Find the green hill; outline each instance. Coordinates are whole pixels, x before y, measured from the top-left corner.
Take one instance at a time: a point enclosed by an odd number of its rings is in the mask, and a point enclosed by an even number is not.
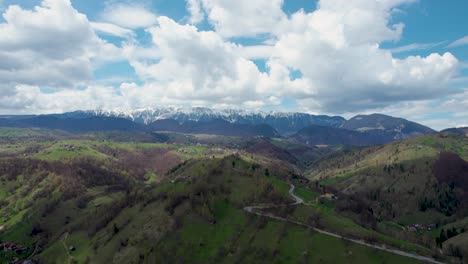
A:
[[[369,207],[368,209],[377,220],[380,227],[379,232],[399,237],[412,235],[411,241],[430,247],[435,247],[438,242],[442,229],[446,230],[449,224],[458,222],[468,216],[468,140],[465,136],[441,135],[423,136],[383,146],[346,150],[329,155],[316,162],[307,173],[308,178],[327,189],[340,195],[360,200]],[[394,231],[392,226],[402,230],[414,230],[413,234],[409,232]],[[461,226],[456,232],[461,232]]]

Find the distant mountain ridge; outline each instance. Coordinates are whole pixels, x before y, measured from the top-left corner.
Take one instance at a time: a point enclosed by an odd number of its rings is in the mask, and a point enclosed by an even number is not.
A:
[[[105,131],[149,131],[149,130],[145,125],[136,123],[126,119],[110,117],[94,117],[78,119],[66,118],[59,118],[52,116],[45,115],[43,116],[39,116],[27,118],[0,118],[0,127],[8,127],[29,128],[33,127],[38,128],[56,129],[71,132],[82,132]]]
[[[362,132],[351,130],[346,129],[329,127],[319,126],[310,126],[299,131],[293,135],[289,137],[290,140],[299,143],[305,144],[310,146],[321,145],[342,145],[363,146],[367,146],[372,145],[381,144],[388,141],[388,139],[383,137],[382,138],[382,134],[376,134],[369,132]]]
[[[180,123],[175,120],[160,120],[147,125],[139,123],[123,118],[102,116],[78,117],[74,117],[51,115],[44,115],[27,118],[19,117],[9,117],[0,118],[0,127],[33,128],[44,128],[61,130],[74,133],[106,131],[141,132],[163,131],[179,133],[196,134],[208,134],[241,137],[279,137],[278,132],[270,126],[265,124],[256,125],[231,123],[224,120],[200,121],[201,122],[191,121]]]
[[[296,142],[311,145],[344,145],[367,146],[371,145],[382,144],[405,139],[420,135],[424,135],[438,133],[434,130],[417,123],[400,118],[397,118],[380,114],[374,114],[370,115],[359,115],[343,123],[339,128],[318,126],[310,126],[300,130],[289,138]]]
[[[420,124],[403,119],[380,114],[364,115],[359,115],[348,120],[342,117],[320,115],[320,116],[302,113],[258,112],[239,110],[217,110],[205,108],[160,108],[156,109],[150,109],[126,111],[106,111],[102,110],[69,112],[61,114],[13,116],[0,116],[0,126],[9,127],[39,127],[64,130],[71,132],[104,131],[162,131],[192,134],[207,134],[244,137],[287,137],[294,142],[310,145],[355,145],[362,146],[382,144],[421,135],[433,134],[437,132]]]
[[[221,119],[206,121],[188,121],[180,124],[178,121],[169,119],[155,121],[147,126],[154,131],[163,131],[192,134],[208,134],[229,136],[246,137],[259,136],[272,138],[275,137],[279,137],[278,131],[266,124],[261,124],[255,125],[231,123]]]
[[[138,123],[149,124],[157,121],[170,119],[178,121],[180,123],[184,123],[188,121],[203,122],[207,122],[215,120],[224,120],[231,123],[255,125],[263,124],[267,124],[271,126],[281,134],[291,134],[296,132],[301,129],[311,125],[317,125],[333,127],[340,127],[346,120],[345,118],[338,116],[314,115],[303,113],[269,112],[256,111],[234,110],[230,109],[220,110],[205,108],[147,108],[149,109],[119,111],[109,110],[77,111],[58,115],[59,117],[84,118],[92,116],[99,116],[116,117],[128,119]]]
[[[458,128],[452,128],[446,129],[440,132],[443,133],[452,134],[468,136],[468,127],[460,127]]]
[[[393,140],[401,140],[420,135],[431,134],[437,133],[438,132],[430,128],[414,122],[406,120],[407,119],[393,117],[381,114],[373,114],[369,115],[358,115],[343,123],[340,128],[362,132],[370,132],[376,134],[382,134]]]

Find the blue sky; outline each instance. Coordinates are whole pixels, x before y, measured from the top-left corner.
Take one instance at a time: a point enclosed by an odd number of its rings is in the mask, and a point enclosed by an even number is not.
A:
[[[401,56],[408,55],[426,55],[432,52],[440,52],[449,50],[445,47],[451,42],[461,38],[468,34],[468,16],[465,14],[468,9],[468,2],[463,0],[439,1],[419,0],[412,4],[402,7],[401,13],[397,14],[394,19],[405,23],[405,30],[402,39],[397,42],[389,42],[382,45],[387,48],[393,48],[416,43],[423,44],[445,42],[446,45],[441,44],[440,46],[424,50],[406,52],[402,52]],[[170,0],[140,1],[136,0],[131,3],[139,3],[157,14],[170,17],[177,21],[185,22],[184,20],[190,15],[186,9],[186,1],[182,0]],[[90,1],[74,0],[72,2],[76,9],[88,15],[91,20],[98,20],[101,12],[106,7],[106,1]],[[283,7],[284,12],[290,15],[302,9],[310,12],[316,9],[317,1],[305,0],[285,0]],[[450,49],[456,56],[462,60],[468,60],[468,46],[461,46],[461,47]],[[246,44],[258,43],[256,38],[247,38],[249,39],[240,40],[239,43]],[[26,4],[21,4],[27,7],[31,7],[40,2],[36,0],[25,0]],[[207,22],[199,27],[205,30],[214,29]],[[16,1],[5,1],[6,4],[18,2]],[[108,1],[107,3],[112,3],[116,1]]]
[[[468,62],[468,45],[452,48],[446,47],[452,42],[463,37],[468,34],[468,17],[465,12],[468,8],[468,2],[463,0],[443,1],[434,1],[422,0],[404,7],[394,19],[405,23],[405,31],[400,41],[387,42],[382,44],[383,48],[391,49],[413,44],[439,44],[431,47],[400,52],[395,56],[402,58],[413,55],[426,56],[434,52],[442,52],[451,51],[458,59]],[[158,0],[156,1],[131,1],[135,3],[139,3],[159,15],[167,16],[184,24],[190,15],[186,9],[186,0]],[[79,11],[88,15],[91,20],[98,20],[100,14],[106,5],[106,1],[86,1],[76,0],[72,3]],[[302,9],[308,12],[316,9],[317,1],[305,0],[285,0],[283,7],[284,12],[290,15]],[[135,80],[136,76],[130,66],[126,67],[122,64],[116,64],[117,68],[96,70],[95,76],[105,78],[117,74],[129,75],[129,79]],[[234,42],[244,45],[257,45],[262,43],[267,36],[258,36],[253,38],[231,38]],[[212,26],[206,21],[197,27],[202,30],[213,30]],[[265,60],[254,61],[262,71],[266,71],[265,66]],[[148,34],[140,31],[140,41],[147,42]],[[121,39],[102,36],[117,45]],[[468,76],[468,68],[461,72]]]
[[[193,0],[90,1],[76,0],[0,0],[0,7],[4,15],[0,21],[5,26],[0,33],[14,36],[0,43],[5,59],[0,64],[0,87],[4,92],[0,99],[0,113],[44,113],[96,108],[118,109],[169,106],[203,106],[271,111],[301,111],[319,114],[338,114],[347,117],[360,113],[380,112],[412,119],[436,128],[468,125],[468,28],[468,1],[395,0],[389,1],[365,0],[261,0],[257,1]],[[59,56],[49,51],[54,49],[64,54]],[[25,22],[32,15],[34,22]]]

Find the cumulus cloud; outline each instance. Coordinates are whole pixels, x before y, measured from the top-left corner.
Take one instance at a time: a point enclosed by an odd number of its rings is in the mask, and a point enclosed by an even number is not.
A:
[[[122,27],[134,29],[135,28],[143,28],[151,26],[155,24],[157,20],[157,16],[153,13],[142,6],[129,4],[118,3],[116,4],[112,4],[106,7],[104,11],[101,15],[102,20],[106,22],[114,24]]]
[[[203,21],[205,16],[202,9],[202,5],[200,0],[187,0],[187,9],[190,15],[189,22],[193,24],[197,24]]]
[[[433,54],[427,57],[412,56],[405,59],[395,59],[391,52],[380,48],[380,42],[399,40],[404,27],[402,23],[390,24],[393,10],[400,5],[412,1],[378,1],[356,0],[352,1],[336,0],[321,0],[316,11],[310,13],[298,12],[280,26],[277,33],[278,39],[272,56],[274,60],[290,68],[298,70],[303,74],[303,79],[309,83],[313,93],[304,93],[299,99],[303,105],[312,105],[317,109],[338,113],[382,107],[399,101],[428,99],[451,93],[447,82],[458,72],[458,61],[451,53]]]
[[[226,42],[216,33],[211,31],[198,31],[196,27],[188,25],[181,25],[167,17],[159,17],[158,26],[148,29],[152,36],[154,44],[161,56],[160,60],[156,63],[147,63],[143,61],[135,61],[131,63],[141,78],[158,83],[153,88],[163,87],[159,94],[176,99],[213,101],[220,100],[242,101],[249,94],[257,88],[259,80],[264,74],[260,73],[253,62],[242,57],[237,54],[238,45]]]
[[[71,87],[84,84],[92,78],[92,59],[103,53],[110,59],[117,54],[116,47],[99,39],[95,34],[86,16],[77,12],[71,5],[70,0],[44,0],[40,6],[36,6],[33,10],[26,10],[17,5],[9,6],[3,15],[5,22],[0,24],[0,35],[5,37],[0,38],[0,79],[2,83],[2,90],[11,90],[17,84],[38,85],[48,87]]]
[[[193,2],[204,10],[217,33],[224,37],[243,36],[253,36],[264,33],[272,35],[272,46],[240,47],[241,57],[252,59],[267,58],[268,74],[257,83],[256,92],[278,96],[288,95],[298,100],[300,104],[311,110],[339,113],[383,107],[396,102],[429,99],[452,93],[448,86],[449,80],[457,74],[458,61],[451,53],[433,54],[427,57],[412,56],[404,59],[395,59],[390,51],[381,49],[379,44],[389,41],[397,41],[401,38],[404,28],[404,24],[392,21],[392,16],[400,6],[414,2],[413,0],[372,1],[364,0],[320,0],[315,11],[308,13],[300,11],[287,18],[281,8],[283,1],[256,1],[254,5],[249,1],[198,0]],[[433,47],[442,43],[435,43],[430,45],[417,45],[407,46],[392,52],[398,52]],[[290,76],[292,72],[300,72],[301,78],[292,80]],[[262,11],[269,12],[270,16],[261,15]],[[192,54],[185,54],[189,56],[199,56]]]
[[[89,86],[85,89],[69,89],[59,90],[53,93],[43,93],[40,87],[36,86],[22,85],[17,85],[14,89],[14,94],[0,96],[0,111],[5,114],[19,114],[23,113],[28,114],[32,113],[36,114],[47,113],[58,113],[83,109],[114,108],[122,104],[125,100],[115,92],[114,88],[108,87]],[[101,99],[106,98],[106,100]]]
[[[226,37],[249,36],[255,36],[264,33],[270,33],[274,27],[278,26],[278,22],[286,18],[286,16],[282,10],[283,0],[238,0],[234,1],[230,0],[190,0],[189,2],[195,5],[189,5],[191,8],[192,19],[194,16],[193,7],[203,7],[211,24],[215,27],[217,32]],[[200,13],[195,12],[197,19]]]
[[[148,29],[152,36],[155,47],[159,52],[159,56],[157,63],[149,62],[142,60],[132,60],[131,64],[141,79],[146,80],[146,87],[150,87],[156,96],[163,97],[172,102],[194,102],[208,106],[213,104],[224,105],[237,105],[242,104],[250,108],[277,104],[278,100],[271,100],[286,95],[296,95],[311,94],[309,84],[301,79],[291,80],[289,69],[283,65],[272,60],[267,63],[268,72],[261,72],[255,63],[247,57],[253,57],[253,51],[258,50],[265,51],[264,55],[268,54],[268,49],[264,47],[247,48],[225,40],[215,31],[199,31],[196,27],[189,25],[181,25],[167,17],[159,17],[158,26]]]
[[[120,37],[125,38],[129,38],[134,36],[134,32],[133,31],[129,29],[123,28],[114,24],[109,23],[97,22],[91,22],[91,25],[94,31],[97,32],[101,33]]]
[[[34,10],[25,10],[18,6],[9,6],[3,15],[5,22],[0,25],[0,35],[5,37],[0,38],[0,78],[3,83],[17,83],[36,84],[48,86],[70,86],[91,78],[91,66],[88,55],[91,48],[97,44],[97,40],[85,17],[74,10],[69,1],[61,1],[47,0],[42,2],[41,6],[37,6]]]
[[[460,90],[460,93],[432,100],[417,101],[400,103],[381,109],[381,111],[395,116],[402,116],[433,128],[437,130],[441,130],[452,127],[459,127],[466,123],[468,119],[468,89]]]

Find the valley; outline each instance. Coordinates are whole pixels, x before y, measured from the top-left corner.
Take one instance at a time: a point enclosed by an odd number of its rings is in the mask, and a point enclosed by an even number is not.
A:
[[[324,263],[459,263],[464,260],[466,245],[465,237],[467,210],[466,189],[468,150],[467,137],[453,134],[434,134],[416,137],[388,144],[367,147],[335,145],[311,146],[280,137],[275,138],[137,131],[72,132],[45,128],[0,128],[0,241],[4,248],[0,253],[0,262],[31,260],[35,263],[102,263],[109,259],[114,263],[154,263],[163,260],[168,263],[236,263],[241,262]]]

